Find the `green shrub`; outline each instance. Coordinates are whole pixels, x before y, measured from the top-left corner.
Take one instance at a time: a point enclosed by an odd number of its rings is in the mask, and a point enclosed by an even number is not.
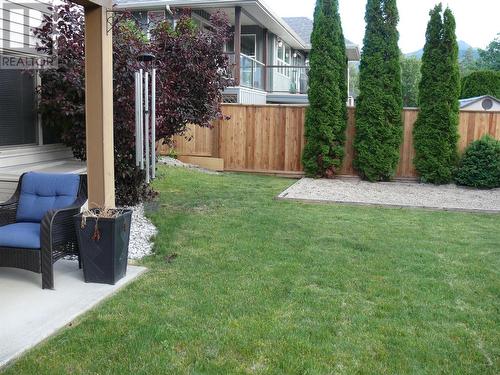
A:
[[[500,98],[500,72],[488,70],[474,72],[462,78],[461,85],[461,98],[468,98],[486,95],[490,95],[495,97]]]
[[[460,162],[455,178],[456,183],[459,185],[469,186],[479,188],[496,188],[500,187],[500,141],[494,139],[490,136],[484,136],[483,138],[470,144],[466,150]]]
[[[176,151],[175,147],[170,147],[172,148],[169,148],[167,156],[174,159],[178,159],[178,155],[179,157],[177,150]]]

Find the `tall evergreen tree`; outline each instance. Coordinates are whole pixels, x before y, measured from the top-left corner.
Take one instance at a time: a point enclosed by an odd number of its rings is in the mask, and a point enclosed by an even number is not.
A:
[[[401,54],[402,83],[403,106],[408,107],[417,107],[418,99],[418,87],[420,82],[421,76],[421,61],[415,57],[407,57]]]
[[[338,8],[338,0],[317,0],[314,19],[314,26],[312,34],[312,49],[310,55],[309,90],[309,99],[310,105],[306,113],[305,134],[307,142],[305,146],[302,158],[305,171],[308,176],[321,177],[332,177],[341,167],[344,154],[345,132],[347,121],[347,110],[346,106],[347,96],[347,60],[344,40]]]
[[[422,181],[439,184],[451,182],[453,171],[458,159],[457,149],[459,112],[460,78],[458,59],[458,46],[455,33],[455,20],[451,10],[447,8],[443,14],[441,3],[431,10],[426,35],[426,42],[422,59],[422,77],[419,89],[419,99],[420,111],[414,127],[414,141],[416,154],[414,164],[421,177]]]
[[[388,180],[392,178],[398,164],[403,124],[401,115],[402,109],[402,97],[400,52],[398,46],[399,34],[397,30],[397,26],[399,19],[396,0],[368,0],[365,13],[366,27],[360,67],[360,94],[358,98],[356,110],[356,135],[354,146],[356,151],[355,166],[362,178],[372,181]]]

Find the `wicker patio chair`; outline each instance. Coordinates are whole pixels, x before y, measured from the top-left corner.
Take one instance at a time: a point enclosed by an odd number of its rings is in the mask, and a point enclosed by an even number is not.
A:
[[[52,174],[28,172],[21,176],[16,190],[12,197],[5,203],[0,203],[0,267],[10,267],[22,269],[42,274],[42,289],[54,289],[53,265],[56,261],[67,255],[77,255],[80,269],[81,264],[73,217],[80,212],[82,205],[87,201],[87,180],[86,175],[63,174]]]

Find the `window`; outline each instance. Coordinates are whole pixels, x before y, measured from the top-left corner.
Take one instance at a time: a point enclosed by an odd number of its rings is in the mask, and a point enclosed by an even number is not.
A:
[[[195,25],[202,31],[212,31],[213,29],[209,21],[208,21],[199,15],[195,13],[193,13],[191,17]]]
[[[250,57],[254,59],[256,59],[256,35],[254,34],[245,34],[241,35],[241,53]]]
[[[277,58],[283,62],[284,60],[284,45],[280,46],[281,45],[278,45],[277,54]]]
[[[148,11],[147,15],[148,19],[148,24],[150,29],[153,28],[166,19],[164,11]]]
[[[24,144],[32,144],[36,142],[36,126],[37,116],[34,110],[36,98],[35,95],[35,82],[33,76],[24,73],[20,70],[0,70],[0,146]]]
[[[224,52],[229,53],[234,53],[234,41],[235,40],[231,39],[227,41],[224,46]]]
[[[277,65],[281,67],[282,68],[278,68],[278,72],[286,76],[290,76],[290,70],[285,67],[290,66],[291,60],[291,47],[282,41],[278,40],[276,49],[277,53]]]
[[[250,57],[256,59],[256,34],[243,34],[241,37],[241,53]],[[232,39],[225,43],[224,52],[229,53],[234,53],[234,40]]]
[[[293,65],[301,66],[305,64],[303,56],[300,52],[295,52],[293,55],[294,59],[294,63]]]

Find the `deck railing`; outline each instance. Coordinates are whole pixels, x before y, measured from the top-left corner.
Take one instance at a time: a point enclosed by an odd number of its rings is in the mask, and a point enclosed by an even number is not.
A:
[[[264,64],[253,58],[243,54],[241,54],[240,59],[240,86],[246,87],[252,89],[265,90],[264,84],[265,64]]]
[[[309,66],[278,65],[273,66],[266,66],[267,82],[267,90],[265,91],[276,93],[301,94],[307,94],[309,87],[308,80]]]

